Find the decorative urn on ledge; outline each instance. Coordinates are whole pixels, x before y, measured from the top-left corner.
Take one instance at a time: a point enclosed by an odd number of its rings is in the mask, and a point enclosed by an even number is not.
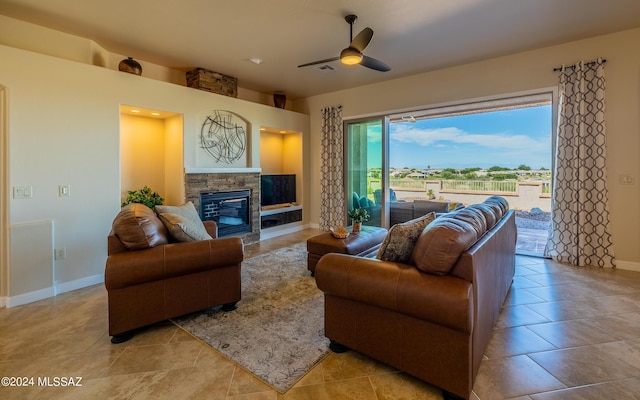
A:
[[[142,72],[142,68],[140,64],[131,57],[128,57],[128,58],[121,61],[120,62],[118,66],[119,70],[120,71],[138,75],[140,76]]]
[[[277,92],[273,94],[273,98],[275,107],[279,108],[284,109],[286,105],[286,95],[281,92]]]

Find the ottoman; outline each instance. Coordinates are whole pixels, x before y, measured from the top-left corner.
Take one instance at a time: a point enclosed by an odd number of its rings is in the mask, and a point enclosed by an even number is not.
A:
[[[311,271],[311,275],[314,276],[316,265],[321,257],[328,253],[339,253],[367,257],[374,257],[378,251],[387,234],[387,229],[376,227],[363,225],[360,232],[356,233],[351,233],[346,239],[340,239],[336,238],[329,232],[324,233],[313,237],[307,240],[308,261],[308,270]],[[347,227],[347,231],[351,232],[351,227]]]

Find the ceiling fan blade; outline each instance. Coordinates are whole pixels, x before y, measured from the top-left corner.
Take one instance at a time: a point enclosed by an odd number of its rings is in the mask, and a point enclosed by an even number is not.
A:
[[[362,53],[367,46],[371,40],[373,35],[373,30],[368,27],[366,27],[351,41],[350,46],[356,49]]]
[[[379,71],[384,72],[390,71],[391,69],[388,65],[374,58],[363,55],[363,58],[360,64],[361,65],[371,69]]]
[[[315,65],[322,64],[339,60],[339,57],[335,57],[327,59],[312,62],[304,64],[298,66],[298,68]]]

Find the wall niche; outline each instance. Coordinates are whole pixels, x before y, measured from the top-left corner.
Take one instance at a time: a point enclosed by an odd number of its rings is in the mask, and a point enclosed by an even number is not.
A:
[[[183,133],[183,115],[171,112],[155,110],[139,107],[121,105],[120,110],[120,156],[121,200],[125,199],[128,191],[140,189],[146,185],[158,193],[164,198],[167,205],[179,205],[183,203],[185,198],[184,190]]]
[[[303,176],[303,134],[299,132],[262,126],[260,129],[260,166],[263,174],[296,174],[296,191],[297,203],[302,205],[304,201],[302,194],[304,181]]]

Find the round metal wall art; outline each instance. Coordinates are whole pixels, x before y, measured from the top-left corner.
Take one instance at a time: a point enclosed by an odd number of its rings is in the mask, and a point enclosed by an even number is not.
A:
[[[207,115],[202,124],[200,135],[200,147],[216,161],[228,164],[232,164],[239,159],[245,154],[247,141],[247,126],[246,121],[236,114],[232,112],[219,110],[215,110],[209,115]]]

